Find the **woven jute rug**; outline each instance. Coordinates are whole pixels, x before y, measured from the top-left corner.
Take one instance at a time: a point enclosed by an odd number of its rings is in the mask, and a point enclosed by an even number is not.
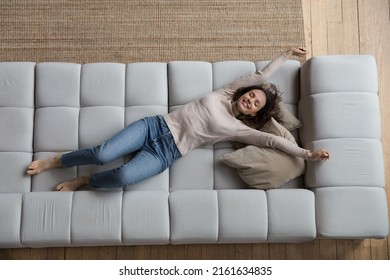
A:
[[[215,0],[211,1],[201,0],[155,0],[136,0],[20,0],[16,1],[0,0],[1,5],[0,12],[0,61],[58,61],[84,63],[93,62],[116,62],[125,63],[143,61],[200,60],[207,61],[236,60],[248,60],[252,61],[272,58],[280,51],[292,46],[304,45],[304,32],[301,0]]]

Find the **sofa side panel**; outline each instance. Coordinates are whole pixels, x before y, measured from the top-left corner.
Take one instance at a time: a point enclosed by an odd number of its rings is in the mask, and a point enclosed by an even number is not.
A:
[[[71,192],[64,193],[56,192],[41,192],[32,192],[24,195],[22,218],[21,237],[23,246],[34,247],[54,247],[69,246],[71,243],[70,235],[71,213],[73,193]]]
[[[218,243],[253,243],[266,242],[268,236],[269,226],[268,228],[269,221],[266,192],[260,190],[218,190],[218,212],[219,234]]]
[[[170,238],[170,243],[175,244],[214,243],[218,241],[218,205],[217,192],[212,190],[177,190],[172,192],[169,197],[170,213],[170,229],[171,233]]]
[[[312,191],[304,189],[273,189],[266,191],[267,196],[269,225],[268,236],[268,242],[289,242],[293,243],[300,242],[305,242],[313,240],[316,236],[315,209],[315,198]]]
[[[340,187],[329,188],[318,188],[314,190],[316,198],[317,220],[319,221],[317,225],[320,238],[334,238],[361,239],[362,237],[379,238],[385,238],[389,233],[389,226],[387,222],[388,218],[388,211],[385,190],[379,187]]]
[[[21,230],[22,210],[23,193],[1,193],[0,196],[0,248],[13,248],[22,247],[20,228]]]
[[[122,236],[123,244],[128,245],[140,245],[163,244],[168,244],[170,235],[170,227],[169,206],[168,201],[169,193],[166,191],[157,191],[130,191],[124,192],[123,197],[122,222]]]
[[[71,240],[71,244],[77,246],[93,246],[116,245],[122,245],[122,198],[123,192],[121,191],[102,192],[96,191],[80,191],[75,193],[74,192],[71,214],[71,227],[70,232]]]

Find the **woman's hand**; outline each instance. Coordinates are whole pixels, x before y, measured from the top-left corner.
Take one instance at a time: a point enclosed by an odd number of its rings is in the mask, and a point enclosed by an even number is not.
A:
[[[300,47],[296,48],[293,48],[289,49],[284,53],[290,58],[291,56],[295,56],[302,57],[308,54],[308,52],[306,48],[304,47]]]
[[[319,150],[314,152],[309,152],[308,156],[308,160],[313,161],[323,160],[324,161],[328,160],[330,157],[329,153],[327,151],[323,150]]]

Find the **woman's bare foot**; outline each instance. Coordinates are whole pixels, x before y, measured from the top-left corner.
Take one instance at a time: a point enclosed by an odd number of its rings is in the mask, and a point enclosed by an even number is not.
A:
[[[57,190],[60,191],[75,191],[82,187],[89,184],[89,177],[85,176],[83,177],[79,177],[75,179],[67,181],[65,181],[61,183],[57,186]]]
[[[27,174],[31,175],[35,175],[49,169],[61,167],[62,166],[61,161],[61,156],[59,155],[55,155],[57,156],[45,158],[47,159],[37,160],[33,161],[28,167]]]

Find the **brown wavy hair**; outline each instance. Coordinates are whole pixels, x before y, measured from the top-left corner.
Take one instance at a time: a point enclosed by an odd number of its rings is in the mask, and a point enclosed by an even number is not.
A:
[[[278,104],[281,100],[281,94],[278,89],[274,84],[270,83],[261,83],[263,84],[246,87],[241,88],[236,91],[233,96],[233,102],[236,102],[242,96],[248,92],[257,89],[263,91],[265,95],[266,99],[266,103],[264,107],[258,112],[256,116],[253,116],[241,114],[236,117],[238,119],[242,121],[247,125],[253,128],[258,129],[264,126],[273,116],[278,122],[281,118],[281,114]]]

